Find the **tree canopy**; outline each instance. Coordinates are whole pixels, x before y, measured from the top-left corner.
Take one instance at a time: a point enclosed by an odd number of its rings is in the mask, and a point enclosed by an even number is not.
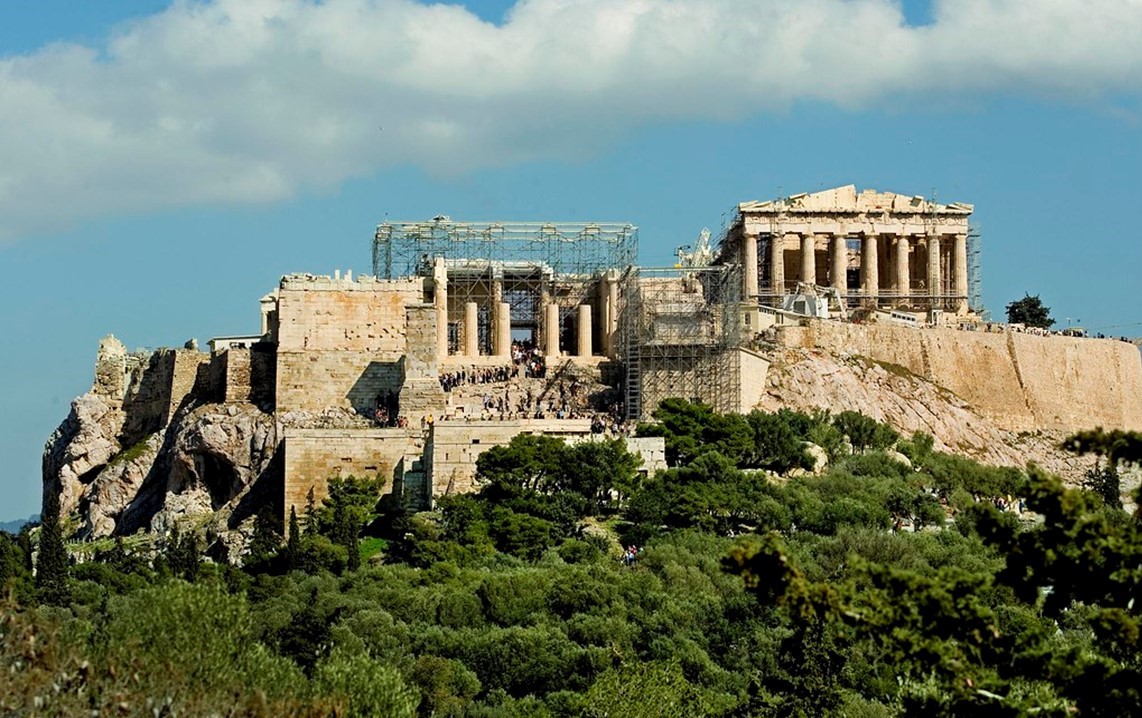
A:
[[[1006,311],[1008,322],[1022,324],[1029,327],[1042,328],[1049,328],[1055,324],[1055,320],[1050,317],[1050,309],[1044,305],[1038,295],[1025,294],[1023,298],[1010,302],[1006,307]]]

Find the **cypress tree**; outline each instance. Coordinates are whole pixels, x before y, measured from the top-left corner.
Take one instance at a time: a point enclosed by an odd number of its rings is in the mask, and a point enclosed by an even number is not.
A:
[[[285,567],[286,571],[297,570],[301,552],[301,533],[295,507],[291,505],[288,535],[287,543],[285,553]]]
[[[41,523],[39,553],[37,558],[35,584],[38,598],[43,604],[63,606],[71,599],[68,584],[68,556],[59,522],[59,497],[49,494],[45,499]]]

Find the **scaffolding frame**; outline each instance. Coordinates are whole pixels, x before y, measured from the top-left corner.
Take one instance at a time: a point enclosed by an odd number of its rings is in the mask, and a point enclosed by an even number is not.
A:
[[[977,225],[969,225],[967,236],[968,273],[968,301],[970,310],[978,314],[986,320],[989,313],[983,304],[982,273],[982,228]]]
[[[627,222],[457,222],[443,215],[427,221],[386,221],[377,226],[372,244],[373,274],[382,279],[432,275],[435,259],[443,257],[448,273],[448,308],[447,312],[449,352],[457,353],[465,305],[471,301],[477,304],[477,344],[482,355],[492,353],[494,304],[508,302],[513,332],[518,329],[530,331],[536,341],[543,322],[542,305],[550,301],[559,306],[560,346],[572,346],[579,304],[598,305],[591,299],[599,289],[599,279],[610,270],[621,272],[635,263],[638,250],[638,227]],[[602,347],[603,317],[593,317],[593,346]]]
[[[741,285],[740,264],[722,264],[697,268],[658,268],[632,267],[621,279],[622,309],[619,319],[620,351],[624,367],[623,394],[625,417],[634,420],[646,420],[663,399],[674,397],[701,401],[722,412],[731,412],[740,410]]]

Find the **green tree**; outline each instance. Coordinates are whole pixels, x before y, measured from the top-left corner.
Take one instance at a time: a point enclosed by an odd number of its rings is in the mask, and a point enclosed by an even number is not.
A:
[[[165,553],[166,563],[172,575],[193,583],[197,578],[201,564],[200,549],[197,535],[195,531],[183,532],[176,524],[167,540]]]
[[[302,548],[302,536],[295,507],[291,504],[288,532],[288,537],[283,556],[284,570],[289,571],[297,570]]]
[[[812,468],[813,461],[804,448],[802,439],[795,429],[795,424],[790,419],[792,412],[769,414],[754,410],[745,418],[753,432],[754,448],[749,462],[750,466],[771,470],[783,474],[794,468]]]
[[[45,498],[41,521],[40,536],[35,581],[37,596],[43,604],[63,606],[70,600],[70,591],[68,583],[68,568],[69,560],[60,525],[60,515],[59,496],[49,493]]]
[[[754,433],[745,418],[737,414],[721,415],[707,405],[678,398],[669,398],[662,401],[652,414],[657,423],[638,425],[637,436],[661,436],[665,439],[666,457],[669,466],[679,466],[687,464],[703,453],[715,451],[730,459],[736,465],[744,465],[755,449]]]
[[[862,452],[866,449],[874,446],[877,436],[879,425],[874,419],[854,411],[843,411],[834,418],[834,424],[843,434],[847,436],[855,452]]]
[[[8,591],[12,591],[19,600],[27,600],[30,596],[29,590],[32,585],[32,573],[28,567],[28,558],[23,547],[16,536],[0,531],[0,595],[6,595]]]
[[[1012,323],[1023,324],[1029,327],[1042,328],[1049,328],[1056,323],[1050,316],[1050,309],[1044,305],[1038,295],[1033,296],[1025,293],[1024,298],[1013,301],[1006,306],[1008,322]]]
[[[267,504],[258,513],[255,518],[249,552],[245,560],[245,565],[252,565],[269,560],[277,553],[281,545],[282,538],[278,528],[278,522],[272,506]]]
[[[359,537],[363,528],[377,516],[376,508],[383,486],[383,480],[353,477],[343,478],[331,478],[328,483],[328,494],[315,514],[319,533],[329,538],[335,545],[343,547],[347,553],[347,567],[352,571],[360,567]]]

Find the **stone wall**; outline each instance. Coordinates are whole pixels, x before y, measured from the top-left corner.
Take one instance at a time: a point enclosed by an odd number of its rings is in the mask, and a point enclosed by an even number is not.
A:
[[[531,433],[558,437],[570,442],[595,440],[604,437],[590,433],[590,419],[570,420],[456,421],[439,422],[433,427],[427,450],[429,461],[428,481],[432,496],[459,494],[479,490],[474,483],[476,473],[476,461],[480,454],[492,447],[506,445],[518,434]],[[642,470],[652,473],[666,468],[664,441],[659,437],[646,438],[626,438],[628,450],[642,455],[644,461]]]
[[[423,282],[419,279],[384,281],[363,278],[359,281],[313,277],[285,277],[279,290],[276,400],[279,411],[303,410],[316,412],[332,406],[367,411],[374,408],[377,395],[387,389],[398,389],[401,381],[400,359],[406,352],[406,305],[420,303],[423,298]]]
[[[741,349],[736,369],[740,372],[740,403],[734,410],[741,413],[747,413],[756,406],[761,400],[766,388],[766,380],[769,364],[768,359],[748,349]]]
[[[250,348],[231,348],[218,353],[224,367],[223,389],[220,400],[226,402],[249,402],[260,406],[273,404],[276,372],[276,354],[272,346],[260,346]]]
[[[586,435],[590,433],[590,419],[573,420],[455,421],[437,422],[431,432],[428,455],[430,463],[428,478],[432,496],[466,493],[476,490],[474,483],[477,457],[490,447],[508,444],[514,436],[524,433],[531,433],[565,437]]]
[[[328,479],[352,476],[383,478],[385,482],[384,493],[389,495],[399,483],[398,469],[402,469],[402,460],[407,456],[419,457],[424,449],[420,431],[394,428],[354,429],[314,429],[284,428],[283,433],[284,465],[284,512],[287,520],[292,505],[300,515],[305,511],[311,489],[317,506],[327,494]]]
[[[1004,429],[1015,431],[1053,430],[1067,432],[1096,427],[1142,430],[1142,365],[1137,348],[1121,341],[1015,333],[990,333],[931,327],[917,328],[814,321],[799,327],[778,327],[778,341],[787,347],[818,348],[840,355],[858,355],[899,367],[948,389]]]
[[[194,394],[200,367],[208,365],[211,358],[209,354],[194,350],[178,349],[173,351],[173,361],[168,409],[164,423],[168,423],[176,411],[190,395]]]

